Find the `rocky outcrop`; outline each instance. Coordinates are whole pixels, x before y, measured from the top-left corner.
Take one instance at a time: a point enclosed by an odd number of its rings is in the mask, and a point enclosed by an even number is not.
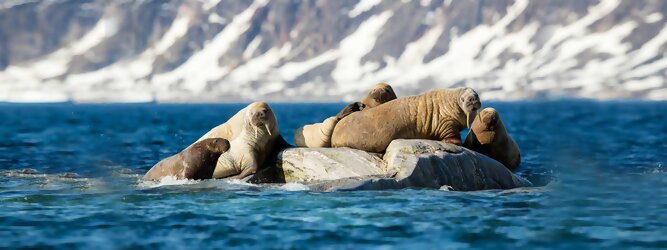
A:
[[[326,191],[347,190],[372,190],[414,188],[445,188],[449,190],[466,191],[493,189],[507,189],[530,186],[530,182],[514,174],[498,162],[483,155],[455,145],[431,140],[395,140],[389,146],[384,156],[346,148],[300,148],[288,149],[282,152],[276,166],[261,171],[250,180],[254,182],[299,182],[309,185],[312,190]]]

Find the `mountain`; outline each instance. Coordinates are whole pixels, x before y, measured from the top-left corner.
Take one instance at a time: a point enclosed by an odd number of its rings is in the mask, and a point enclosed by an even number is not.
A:
[[[443,0],[384,1],[376,0],[256,0],[252,1],[138,0],[2,0],[0,4],[0,102],[40,102],[63,101],[88,102],[214,102],[259,100],[282,101],[331,101],[359,99],[373,84],[382,81],[392,84],[400,95],[410,95],[434,88],[468,86],[477,90],[485,100],[548,99],[556,98],[637,99],[667,100],[667,0],[533,0]]]

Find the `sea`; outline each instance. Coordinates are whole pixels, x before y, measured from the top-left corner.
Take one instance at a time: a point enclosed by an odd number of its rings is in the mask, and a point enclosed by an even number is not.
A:
[[[522,152],[521,166],[516,173],[534,183],[535,187],[506,190],[463,192],[429,189],[335,192],[317,192],[300,183],[258,185],[226,180],[142,182],[140,177],[158,161],[180,151],[213,127],[224,122],[247,104],[0,104],[0,249],[164,249],[535,249],[666,249],[667,245],[667,102],[561,100],[556,101],[488,102],[482,106],[496,108]],[[270,103],[277,117],[281,133],[290,143],[296,128],[335,115],[345,103]]]

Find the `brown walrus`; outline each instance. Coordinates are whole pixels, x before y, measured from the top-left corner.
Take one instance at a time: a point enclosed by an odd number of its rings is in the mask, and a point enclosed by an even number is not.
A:
[[[236,178],[241,179],[256,172],[259,168],[267,159],[271,151],[271,147],[279,134],[275,116],[268,104],[261,102],[254,102],[239,112],[243,120],[235,120],[235,126],[232,130],[240,131],[236,137],[230,141],[230,150],[222,154],[218,160],[213,174],[213,178],[224,178],[233,176]]]
[[[309,124],[296,130],[294,136],[295,143],[300,147],[318,148],[319,147],[331,147],[331,138],[334,128],[339,121],[348,115],[355,112],[370,108],[373,108],[389,101],[396,99],[396,95],[391,86],[385,83],[379,83],[374,86],[362,100],[362,102],[356,102],[348,105],[335,116],[327,118],[321,123]]]
[[[517,169],[521,160],[521,154],[518,146],[514,140],[510,137],[502,121],[498,112],[492,108],[485,108],[479,112],[471,126],[471,131],[466,138],[464,145],[467,148],[485,155],[500,162],[512,171]]]
[[[372,108],[380,105],[395,99],[398,99],[393,89],[389,84],[383,82],[375,85],[367,94],[362,100],[362,102],[366,108]]]
[[[476,92],[470,88],[456,88],[431,91],[420,95],[401,98],[391,101],[373,108],[351,114],[338,122],[333,131],[332,142],[332,147],[347,147],[365,151],[379,153],[384,152],[391,141],[395,139],[431,139],[461,145],[460,131],[471,123],[470,117],[474,118],[477,110],[481,107],[481,103]]]
[[[164,159],[159,162],[150,169],[143,177],[144,180],[158,181],[164,177],[168,176],[172,176],[178,179],[193,179],[197,180],[206,179],[211,179],[218,160],[219,156],[228,150],[230,146],[229,142],[225,139],[219,138],[210,138],[198,142],[190,146],[177,154]]]

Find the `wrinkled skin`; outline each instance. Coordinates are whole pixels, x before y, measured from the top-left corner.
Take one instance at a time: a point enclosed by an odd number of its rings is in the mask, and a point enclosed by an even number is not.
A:
[[[164,159],[159,162],[155,165],[144,175],[143,179],[146,180],[158,181],[162,178],[168,176],[172,176],[178,179],[192,179],[196,180],[207,179],[211,179],[218,159],[221,154],[228,151],[230,144],[226,139],[220,138],[210,138],[198,142],[185,149],[177,154]]]
[[[351,114],[337,123],[332,136],[332,147],[347,147],[371,152],[380,153],[384,152],[391,141],[395,139],[426,139],[437,140],[462,146],[460,131],[472,122],[477,110],[482,106],[476,91],[469,88],[456,88],[431,91],[420,95],[400,98],[375,107]]]
[[[485,108],[479,112],[472,124],[471,131],[468,135],[465,141],[464,146],[472,150],[483,154],[500,162],[510,170],[514,171],[519,167],[521,159],[520,149],[516,143],[509,135],[502,121],[498,112],[492,108]]]
[[[230,149],[219,157],[215,170],[213,174],[213,178],[220,178],[233,177],[241,179],[255,173],[264,163],[268,159],[274,145],[278,141],[280,141],[275,116],[268,104],[261,102],[255,102],[240,111],[243,119],[241,123],[236,125],[241,127],[240,132],[237,137],[230,141]]]

